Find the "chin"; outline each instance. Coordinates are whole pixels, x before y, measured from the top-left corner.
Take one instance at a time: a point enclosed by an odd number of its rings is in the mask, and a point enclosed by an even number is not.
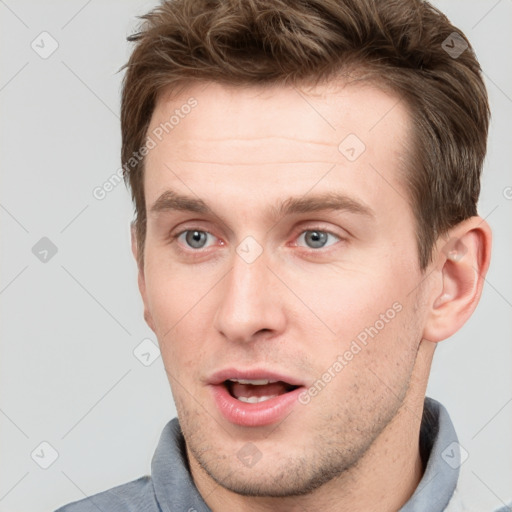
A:
[[[229,463],[228,459],[200,460],[205,457],[195,457],[204,472],[219,485],[239,495],[257,497],[273,497],[278,498],[307,495],[333,479],[337,478],[347,470],[352,464],[344,460],[335,460],[331,458],[320,461],[301,458],[274,456],[272,460],[265,463],[262,459],[252,467],[242,467],[238,464]]]

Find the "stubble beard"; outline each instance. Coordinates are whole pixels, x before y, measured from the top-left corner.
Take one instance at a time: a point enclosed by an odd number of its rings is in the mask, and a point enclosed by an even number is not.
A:
[[[375,404],[371,404],[366,413],[371,415],[371,421],[362,420],[358,415],[360,411],[341,410],[335,415],[331,414],[325,418],[323,428],[316,429],[318,433],[304,446],[298,447],[295,443],[288,447],[289,452],[274,453],[265,461],[265,441],[261,442],[262,458],[252,467],[244,467],[237,457],[237,452],[243,444],[230,452],[211,442],[212,428],[201,427],[201,418],[193,418],[184,408],[179,415],[186,442],[189,458],[193,457],[204,474],[219,485],[228,490],[243,496],[275,498],[281,498],[307,495],[334,479],[343,479],[363,458],[370,447],[396,415],[401,407],[409,386],[409,379],[405,384],[400,397],[393,396],[384,407],[377,407],[379,415],[375,416]]]

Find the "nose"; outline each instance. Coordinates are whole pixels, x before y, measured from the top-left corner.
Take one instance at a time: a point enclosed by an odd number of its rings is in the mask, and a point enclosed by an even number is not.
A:
[[[286,318],[280,284],[274,273],[268,267],[264,252],[260,257],[251,263],[247,262],[236,253],[233,257],[233,265],[231,271],[227,274],[220,287],[219,304],[214,320],[214,326],[216,330],[229,340],[237,342],[250,342],[262,337],[266,338],[276,336],[284,331],[286,323]]]

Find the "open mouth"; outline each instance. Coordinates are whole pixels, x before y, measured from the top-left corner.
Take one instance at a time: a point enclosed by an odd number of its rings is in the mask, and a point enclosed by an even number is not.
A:
[[[287,417],[297,402],[299,395],[304,388],[304,384],[294,377],[266,369],[255,368],[242,370],[232,367],[217,372],[208,379],[214,402],[222,416],[231,423],[243,427],[261,427],[277,423]]]
[[[263,379],[257,379],[253,380],[245,379],[226,379],[223,383],[230,395],[241,402],[250,403],[260,403],[285,394],[290,392],[300,387],[282,381],[278,381]]]

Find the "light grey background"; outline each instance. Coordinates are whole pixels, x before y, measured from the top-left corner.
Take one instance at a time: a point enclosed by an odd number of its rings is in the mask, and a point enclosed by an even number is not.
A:
[[[132,353],[144,339],[156,340],[144,323],[129,244],[130,196],[121,183],[99,201],[92,192],[119,169],[120,136],[119,123],[120,69],[131,51],[125,37],[136,28],[136,17],[155,5],[155,1],[83,0],[45,2],[0,0],[0,160],[2,168],[0,195],[1,250],[0,303],[2,309],[0,375],[0,512],[43,512],[149,473],[151,458],[163,426],[176,413],[160,357],[146,367]],[[493,260],[480,306],[465,327],[451,339],[440,344],[435,357],[429,391],[448,408],[468,457],[463,466],[462,488],[477,511],[487,511],[512,498],[512,236],[512,174],[510,170],[512,151],[512,1],[442,1],[435,3],[464,31],[476,50],[484,70],[493,111],[489,148],[484,174],[480,210],[495,232]],[[57,254],[42,263],[31,250],[42,237],[48,237],[57,248]],[[44,30],[59,44],[55,52],[44,60],[31,46],[32,40],[40,53],[49,52],[52,42]],[[39,466],[51,462],[52,449],[40,443],[48,442],[59,456],[47,470]]]

